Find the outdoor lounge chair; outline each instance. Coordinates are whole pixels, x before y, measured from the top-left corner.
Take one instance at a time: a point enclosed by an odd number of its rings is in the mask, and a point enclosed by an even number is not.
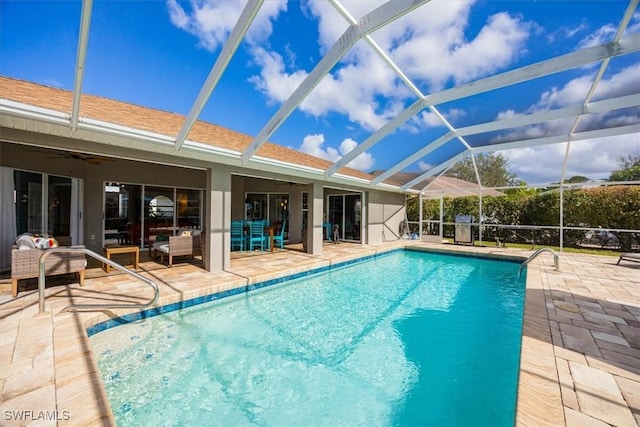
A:
[[[168,241],[157,241],[153,244],[152,248],[155,253],[152,255],[157,256],[158,251],[160,254],[160,263],[164,263],[164,255],[168,255],[168,266],[171,267],[173,262],[173,257],[178,256],[184,256],[189,255],[193,258],[194,254],[193,241],[193,235],[183,235],[181,236],[170,236]]]
[[[629,253],[622,253],[619,258],[617,262],[618,266],[622,260],[640,262],[640,252],[635,253],[631,252],[627,252]]]

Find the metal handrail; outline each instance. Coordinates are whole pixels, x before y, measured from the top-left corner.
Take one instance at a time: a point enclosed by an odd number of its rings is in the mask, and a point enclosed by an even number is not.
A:
[[[59,247],[49,249],[43,252],[39,259],[39,277],[38,281],[39,293],[39,314],[44,313],[45,301],[45,260],[48,255],[55,252],[83,253],[124,272],[150,285],[154,291],[154,297],[148,303],[112,304],[72,304],[63,308],[60,312],[65,312],[71,309],[79,308],[86,309],[102,309],[109,308],[113,309],[124,308],[138,308],[142,309],[147,308],[156,303],[159,297],[159,289],[156,283],[149,279],[144,277],[109,259],[86,248],[76,247]]]
[[[523,269],[528,264],[541,253],[546,251],[552,253],[554,257],[554,261],[555,269],[557,272],[559,269],[559,256],[553,249],[546,247],[543,248],[539,249],[526,259],[520,266],[518,273],[518,277],[520,277]]]

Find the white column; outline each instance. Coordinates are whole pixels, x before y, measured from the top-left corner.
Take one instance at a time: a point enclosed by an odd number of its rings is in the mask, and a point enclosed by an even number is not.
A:
[[[324,192],[321,183],[316,182],[309,185],[309,205],[307,237],[308,241],[307,248],[307,252],[316,255],[321,255],[323,247],[323,212]]]
[[[442,241],[443,237],[443,227],[444,207],[443,196],[441,193],[440,200],[440,206],[439,204],[440,212],[439,233],[440,241]]]
[[[418,236],[419,236],[418,240],[422,240],[423,232],[423,197],[421,192],[419,195],[419,231]]]
[[[368,210],[368,192],[361,192],[361,230],[360,234],[361,238],[361,244],[364,245],[368,244],[369,235],[368,234],[368,225],[369,221]]]
[[[205,234],[205,254],[203,254],[207,271],[218,271],[230,269],[230,233],[231,211],[231,178],[230,169],[216,165],[215,169],[207,169],[207,185],[205,218],[204,222]]]

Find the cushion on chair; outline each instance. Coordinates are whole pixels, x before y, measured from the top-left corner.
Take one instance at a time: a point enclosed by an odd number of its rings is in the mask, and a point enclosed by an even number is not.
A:
[[[159,241],[161,242],[156,241],[153,245],[153,249],[164,253],[169,253],[169,243],[165,241]]]

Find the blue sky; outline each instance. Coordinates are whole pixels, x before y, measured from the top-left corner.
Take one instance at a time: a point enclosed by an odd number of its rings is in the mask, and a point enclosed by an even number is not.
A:
[[[373,38],[423,93],[427,94],[611,40],[627,7],[628,1],[431,1],[372,34]],[[156,0],[118,1],[94,0],[83,92],[167,111],[187,114],[246,2],[237,0]],[[255,136],[340,36],[348,25],[328,1],[294,1],[266,0],[199,118]],[[334,161],[418,99],[362,39],[358,42],[268,140]],[[81,6],[80,1],[55,1],[1,0],[0,5],[0,74],[71,90],[74,77]],[[437,106],[453,126],[458,127],[582,102],[599,64],[594,65]],[[350,165],[366,171],[389,168],[448,130],[426,109],[355,160]],[[618,157],[640,151],[640,136],[631,135],[573,144],[567,175],[607,178]],[[558,182],[565,144],[503,152],[513,172],[529,183]],[[598,89],[604,94],[619,91],[640,94],[640,53],[613,58]],[[451,144],[407,169],[418,173],[455,153],[456,144]],[[384,2],[359,0],[340,2],[357,19]],[[555,122],[520,130],[523,134],[542,135],[565,128],[567,123]],[[503,134],[468,137],[471,146],[509,137]],[[623,112],[625,123],[640,123],[640,113],[637,109]],[[640,11],[636,11],[626,34],[640,32]]]

